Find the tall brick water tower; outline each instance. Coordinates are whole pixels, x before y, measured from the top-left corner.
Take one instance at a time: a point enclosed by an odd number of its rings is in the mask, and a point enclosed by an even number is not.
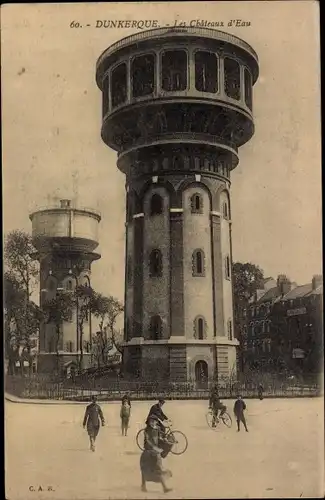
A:
[[[230,178],[231,172],[238,164],[238,148],[247,142],[254,133],[252,110],[252,88],[258,77],[258,59],[254,50],[239,38],[217,30],[192,28],[172,29],[160,28],[128,36],[106,49],[97,61],[96,79],[102,94],[102,140],[118,154],[117,166],[126,175],[126,246],[124,367],[126,372],[135,376],[166,378],[172,380],[196,380],[199,384],[218,376],[229,376],[236,368],[236,348],[238,343],[233,334],[233,319]]]
[[[52,299],[63,290],[73,292],[78,285],[90,285],[91,269],[91,263],[101,257],[94,251],[98,245],[98,228],[101,217],[99,213],[92,209],[78,208],[74,207],[71,200],[61,200],[60,205],[39,210],[31,214],[33,243],[37,251],[36,257],[40,264],[40,306]],[[91,362],[91,315],[86,315],[81,339],[78,322],[78,302],[72,312],[70,319],[62,323],[59,347],[59,356],[60,368],[68,373],[73,369],[77,368],[82,350],[83,367],[87,368]],[[40,349],[38,367],[39,372],[51,372],[57,367],[56,337],[56,324],[44,322],[41,326],[40,335]]]

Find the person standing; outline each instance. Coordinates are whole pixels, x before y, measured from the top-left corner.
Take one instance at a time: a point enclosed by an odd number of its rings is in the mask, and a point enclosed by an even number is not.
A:
[[[240,430],[240,423],[242,422],[245,428],[245,431],[248,432],[244,411],[246,410],[246,405],[241,396],[239,395],[234,405],[234,414],[236,418],[237,424],[237,432],[241,431]]]
[[[159,446],[159,430],[157,417],[150,415],[147,420],[147,425],[145,430],[144,449],[140,458],[141,480],[141,488],[143,492],[147,492],[146,482],[153,482],[162,484],[164,494],[172,490],[167,487],[165,479],[172,476],[171,472],[162,468],[162,458],[161,454],[162,450]]]
[[[122,403],[120,412],[121,424],[122,436],[127,436],[127,432],[129,425],[131,406],[131,404],[128,399],[122,399]]]
[[[99,432],[100,424],[103,426],[105,425],[105,420],[101,408],[97,403],[97,399],[96,396],[91,396],[91,403],[87,406],[84,417],[83,424],[83,428],[87,428],[87,432],[89,437],[90,443],[90,450],[94,452],[95,450],[95,442]]]
[[[262,385],[263,384],[259,384],[258,389],[258,396],[260,400],[263,400],[263,393],[264,389]]]

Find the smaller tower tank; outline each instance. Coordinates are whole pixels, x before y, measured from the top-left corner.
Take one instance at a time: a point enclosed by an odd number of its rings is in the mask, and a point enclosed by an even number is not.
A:
[[[99,259],[101,255],[94,251],[98,246],[98,230],[101,216],[96,210],[72,206],[72,201],[68,199],[61,199],[59,206],[49,207],[35,211],[31,215],[33,243],[37,251],[35,257],[40,263],[40,306],[52,299],[63,290],[74,292],[75,288],[81,285],[91,285],[91,265],[93,261]],[[60,369],[69,372],[76,368],[81,355],[83,360],[83,369],[91,365],[91,315],[86,316],[82,339],[80,334],[78,320],[78,303],[76,305],[69,320],[63,323],[59,343],[59,352],[56,351],[56,325],[52,323],[44,323],[40,330],[40,349],[38,366],[39,371],[46,372],[53,371],[57,365],[57,354],[59,354]]]

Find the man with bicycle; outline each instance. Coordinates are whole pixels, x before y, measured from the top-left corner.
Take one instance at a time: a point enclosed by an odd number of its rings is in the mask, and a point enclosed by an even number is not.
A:
[[[166,431],[163,422],[169,420],[162,410],[162,406],[166,403],[164,399],[159,399],[158,403],[154,404],[151,408],[149,412],[148,416],[146,420],[146,425],[148,425],[150,419],[153,417],[157,420],[158,424],[159,432],[159,443],[163,451],[161,456],[164,458],[167,456],[172,446],[171,446],[166,437]]]
[[[221,401],[218,393],[218,389],[214,388],[209,400],[209,408],[212,409],[213,413],[212,427],[216,427],[216,425],[218,421],[218,412],[220,411],[219,419],[220,418],[222,418],[227,409],[227,408]]]

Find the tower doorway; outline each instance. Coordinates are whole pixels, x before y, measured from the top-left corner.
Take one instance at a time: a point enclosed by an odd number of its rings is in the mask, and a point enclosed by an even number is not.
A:
[[[202,360],[199,360],[195,365],[195,377],[196,387],[202,389],[204,389],[208,387],[208,366],[206,362]]]

